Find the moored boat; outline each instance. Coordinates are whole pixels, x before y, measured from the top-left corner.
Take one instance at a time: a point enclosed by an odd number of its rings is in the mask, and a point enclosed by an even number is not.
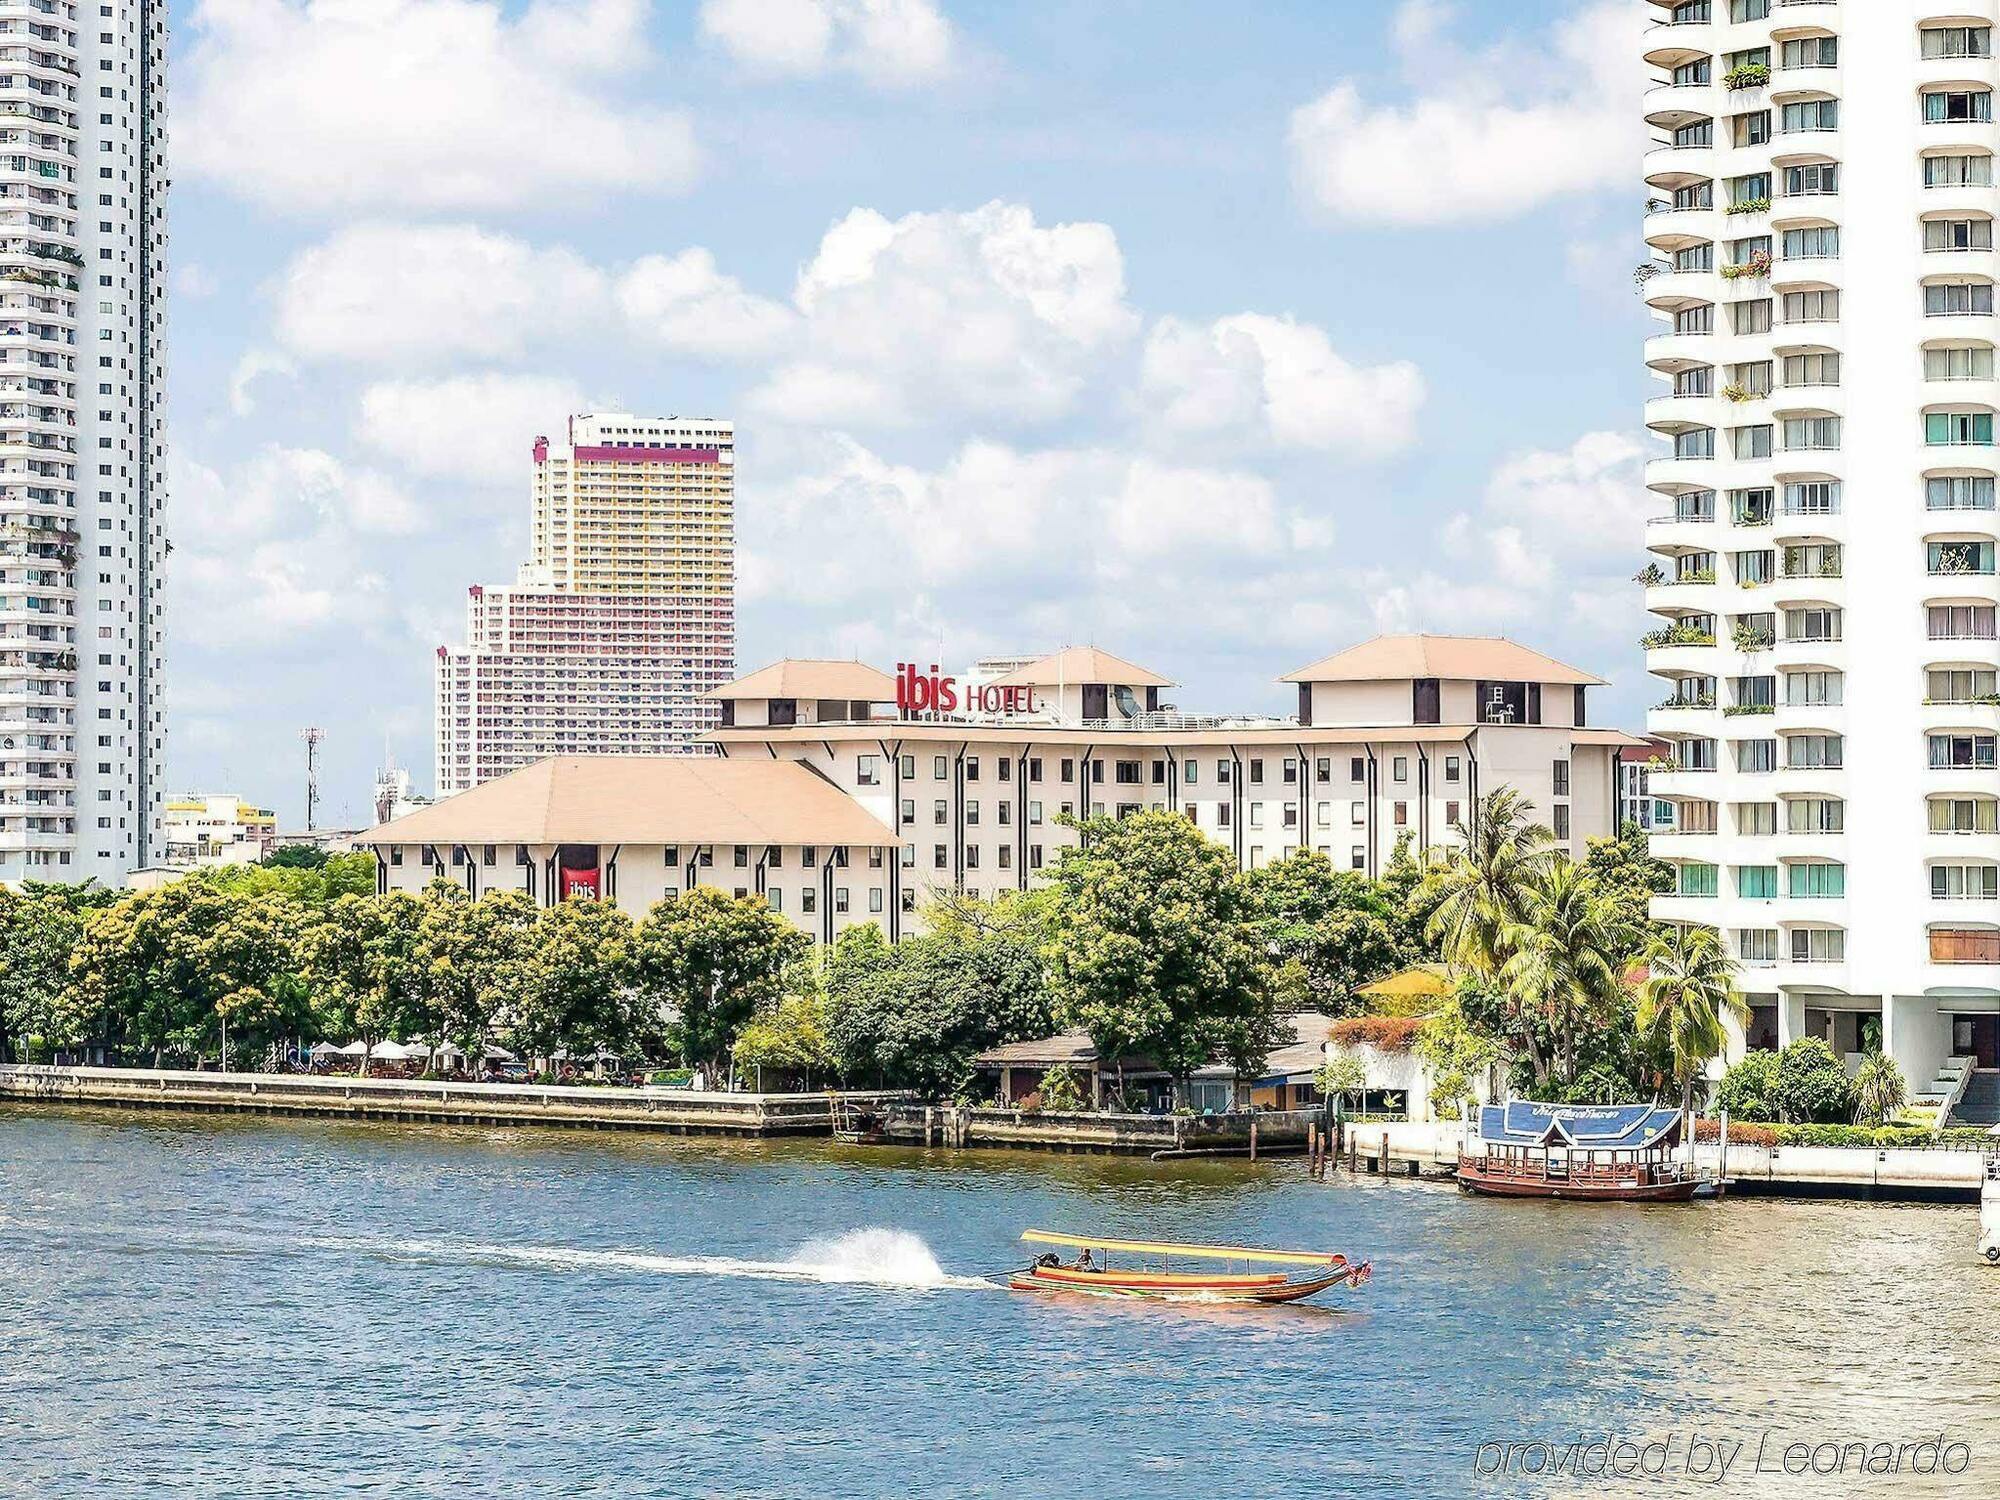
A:
[[[1023,1243],[1076,1250],[1076,1259],[1067,1264],[1051,1249],[1008,1278],[1013,1290],[1137,1298],[1269,1303],[1294,1302],[1342,1284],[1354,1290],[1371,1278],[1372,1266],[1335,1253],[1119,1240],[1029,1230],[1021,1236]],[[1293,1269],[1282,1271],[1175,1270],[1176,1262],[1233,1263],[1237,1265],[1282,1265]]]
[[[1669,1202],[1691,1200],[1705,1183],[1693,1166],[1673,1158],[1683,1134],[1680,1111],[1648,1105],[1582,1106],[1515,1101],[1480,1107],[1477,1139],[1461,1150],[1456,1178],[1463,1190],[1484,1195],[1614,1202]]]

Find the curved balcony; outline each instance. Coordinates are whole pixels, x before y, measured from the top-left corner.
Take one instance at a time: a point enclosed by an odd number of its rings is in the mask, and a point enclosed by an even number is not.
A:
[[[1643,155],[1644,182],[1659,193],[1668,193],[1714,179],[1717,174],[1717,160],[1714,146],[1707,145],[1679,146],[1669,144],[1655,146]]]
[[[1715,119],[1721,112],[1722,90],[1716,83],[1679,85],[1664,83],[1650,86],[1641,97],[1645,121],[1658,130],[1670,131],[1704,119]]]
[[[1644,605],[1647,610],[1673,621],[1689,616],[1716,615],[1723,611],[1726,586],[1713,577],[1680,581],[1669,577],[1660,582],[1647,584],[1644,589]]]
[[[1645,30],[1643,60],[1654,67],[1669,71],[1683,65],[1716,55],[1718,23],[1713,20],[1697,22],[1674,22],[1669,20],[1655,23]]]
[[[1724,288],[1719,273],[1713,270],[1682,270],[1662,269],[1645,282],[1643,296],[1647,306],[1657,312],[1669,314],[1700,304],[1714,304],[1720,300]]]
[[[1661,394],[1648,399],[1645,404],[1644,420],[1649,428],[1664,436],[1700,427],[1718,428],[1738,419],[1736,404],[1727,402],[1713,392],[1700,394]]]
[[[1725,237],[1724,230],[1729,221],[1720,219],[1713,208],[1669,208],[1649,212],[1644,223],[1644,241],[1649,247],[1663,255]]]
[[[1693,552],[1715,550],[1721,530],[1713,519],[1697,520],[1670,514],[1649,519],[1645,536],[1648,551],[1670,558]]]

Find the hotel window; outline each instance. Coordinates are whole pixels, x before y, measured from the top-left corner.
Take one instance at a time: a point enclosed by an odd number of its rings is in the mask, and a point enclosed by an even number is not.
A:
[[[1830,195],[1838,192],[1838,165],[1830,163],[1821,163],[1785,167],[1783,178],[1785,196],[1792,197]]]
[[[1074,779],[1075,763],[1072,758],[1061,758],[1059,767],[1061,783],[1069,783]]]
[[[1777,897],[1777,871],[1775,865],[1737,867],[1736,874],[1738,895],[1744,899],[1771,900]]]
[[[964,759],[964,779],[969,782],[980,780],[980,767],[979,756],[969,756]]]
[[[1116,783],[1120,785],[1138,785],[1142,780],[1140,763],[1120,760],[1116,765]]]
[[[1820,323],[1838,321],[1840,314],[1840,294],[1836,289],[1785,293],[1783,299],[1784,321],[1788,324]]]
[[[1676,894],[1683,896],[1712,897],[1718,892],[1718,868],[1715,864],[1691,863],[1679,866]]]
[[[1357,800],[1350,803],[1351,817],[1351,826],[1358,827],[1364,826],[1366,821],[1366,802]]]
[[[767,859],[768,869],[777,870],[783,868],[783,855],[782,848],[772,845],[767,852]]]
[[[1074,809],[1074,804],[1069,801],[1064,801],[1059,804],[1059,816],[1069,816],[1073,815]]]
[[[849,890],[845,887],[835,887],[833,894],[834,909],[835,913],[847,913],[850,908]]]
[[[1790,934],[1791,959],[1795,962],[1844,962],[1844,931],[1837,929],[1815,929],[1793,928]]]
[[[1157,759],[1151,762],[1151,782],[1156,785],[1164,785],[1167,779],[1167,769],[1168,761]]]
[[[801,889],[800,894],[800,910],[802,914],[811,915],[817,912],[817,888],[808,886]]]
[[[1350,868],[1357,871],[1364,870],[1366,863],[1366,853],[1365,846],[1359,845],[1353,845],[1350,851]]]
[[[1841,381],[1840,356],[1836,353],[1816,353],[1785,356],[1781,365],[1781,377],[1785,387],[1838,387]]]
[[[1985,90],[1948,90],[1927,92],[1922,95],[1923,122],[1928,123],[1991,122],[1992,116],[1990,92]]]
[[[1933,703],[1969,703],[1984,699],[1994,699],[2000,688],[1996,683],[1996,672],[1992,669],[1932,669],[1927,672],[1927,701]]]
[[[1837,417],[1788,418],[1782,423],[1783,446],[1788,451],[1830,451],[1839,449],[1841,434],[1841,419]],[[1768,446],[1763,453],[1748,456],[1769,456]]]
[[[816,846],[801,846],[801,866],[809,869],[814,867],[817,861],[817,853]],[[703,861],[706,862],[706,854]]]
[[[942,870],[948,868],[949,862],[949,850],[947,845],[937,843],[934,847],[934,869]]]
[[[1963,542],[1930,542],[1926,549],[1928,571],[1934,575],[1991,575],[1994,571],[1994,544],[1989,541],[1967,541]]]
[[[1356,756],[1350,758],[1350,781],[1359,782],[1365,780],[1366,768],[1366,757]]]
[[[1408,823],[1408,803],[1403,801],[1396,801],[1393,807],[1393,824],[1398,827],[1405,827]]]
[[[1408,781],[1408,758],[1404,756],[1396,756],[1392,762],[1392,780],[1400,784]]]
[[[1315,825],[1322,828],[1332,827],[1332,803],[1324,801],[1316,803],[1315,812]]]
[[[1186,759],[1182,768],[1182,779],[1185,785],[1191,786],[1196,784],[1198,779],[1198,762],[1193,759]]]
[[[1568,804],[1558,803],[1552,806],[1553,827],[1552,831],[1558,840],[1567,841],[1570,837],[1570,809]]]
[[[1748,300],[1731,304],[1731,320],[1733,332],[1740,335],[1768,333],[1772,328],[1772,303],[1769,297]],[[1706,332],[1707,329],[1680,330],[1677,325],[1677,331],[1689,331]]]
[[[1315,778],[1318,783],[1323,785],[1331,783],[1331,757],[1318,757],[1315,764]]]
[[[1231,823],[1231,805],[1225,802],[1216,804],[1217,826],[1223,828],[1229,827]]]
[[[1226,759],[1218,759],[1216,763],[1216,779],[1219,785],[1230,785],[1232,776],[1232,762]]]
[[[1012,821],[1011,816],[1012,804],[1002,799],[996,806],[996,815],[998,824],[1002,826],[1010,826]]]
[[[1824,258],[1837,258],[1839,254],[1839,229],[1831,226],[1816,226],[1784,231],[1781,241],[1781,253],[1786,260]]]
[[[1005,756],[997,757],[997,774],[999,781],[1008,782],[1012,780],[1012,768],[1013,762]]]
[[[1041,758],[1037,756],[1028,758],[1028,779],[1034,783],[1039,783],[1043,777],[1043,767]]]
[[[1456,755],[1447,755],[1445,759],[1445,780],[1449,783],[1457,783],[1460,778],[1460,758]]]
[[[1767,738],[1739,742],[1737,746],[1737,769],[1745,774],[1762,774],[1774,771],[1776,764],[1776,740]],[[1700,742],[1683,742],[1684,749],[1689,746]]]
[[[1933,734],[1928,737],[1929,766],[1933,769],[1987,769],[1995,766],[1996,738],[1990,734]]]
[[[1731,122],[1731,138],[1733,145],[1739,148],[1759,146],[1768,142],[1771,134],[1771,116],[1767,109],[1736,115]],[[1732,201],[1744,201],[1734,197]]]
[[[1844,749],[1842,737],[1838,735],[1796,734],[1786,737],[1786,766],[1791,769],[1838,769],[1843,765]]]
[[[670,847],[664,850],[664,863],[667,868],[674,868],[680,866],[680,850],[674,847]]]
[[[900,862],[903,868],[912,869],[916,866],[916,846],[912,844],[906,844],[902,846]]]
[[[964,850],[964,865],[969,870],[979,868],[979,846],[968,844]]]
[[[869,891],[869,913],[880,914],[884,909],[884,891],[879,887],[871,887]]]
[[[1039,844],[1031,844],[1029,848],[1029,866],[1031,870],[1040,870],[1043,865],[1043,847]]]
[[[1844,865],[1830,862],[1802,861],[1788,866],[1788,893],[1790,897],[1804,899],[1837,898],[1844,896]]]
[[[1012,847],[1008,845],[1000,845],[997,850],[997,863],[999,868],[1004,869],[1011,868]]]
[[[1928,803],[1928,830],[1935,833],[1988,833],[2000,831],[2000,803],[1990,798],[1969,798],[1933,798]]]
[[[697,865],[701,868],[708,868],[713,866],[713,848],[704,847],[697,853]]]
[[[767,903],[773,912],[782,912],[783,908],[781,889],[775,887],[768,890],[764,895]]]
[[[1991,57],[1991,28],[1986,26],[1941,26],[1924,28],[1920,32],[1922,57],[1926,59]]]
[[[978,800],[967,800],[964,805],[964,823],[969,826],[977,826],[980,821]]]
[[[515,865],[520,866],[526,866],[531,863],[527,845],[517,845],[515,852]],[[670,856],[675,852],[671,850],[667,852]],[[673,863],[671,856],[668,862]]]
[[[733,848],[733,864],[735,868],[749,868],[748,848],[739,845]]]
[[[905,824],[913,824],[915,820],[915,800],[911,798],[903,798],[900,803],[899,809],[901,822]]]
[[[466,852],[463,846],[453,845],[451,852],[451,865],[456,866],[463,866],[466,862]]]
[[[915,778],[916,772],[916,757],[912,754],[905,754],[899,757],[899,769],[901,777],[906,780]]]
[[[1254,785],[1263,783],[1263,774],[1264,764],[1262,758],[1252,758],[1249,762],[1249,782]]]
[[[1248,826],[1253,829],[1262,828],[1264,824],[1263,812],[1265,807],[1262,802],[1250,802],[1248,806]]]
[[[1994,899],[2000,895],[2000,867],[1988,865],[1942,865],[1932,867],[1930,874],[1931,896],[1935,899],[1948,900],[1971,899]]]
[[[1566,759],[1556,759],[1552,766],[1552,795],[1566,798],[1570,793],[1570,762]]]
[[[949,761],[947,756],[937,754],[934,758],[934,779],[941,780],[949,779]]]
[[[1461,804],[1455,800],[1445,802],[1445,819],[1447,826],[1458,824],[1460,820]]]
[[[1089,762],[1089,780],[1095,784],[1102,784],[1105,778],[1104,771],[1104,760],[1096,759]]]
[[[1282,778],[1285,785],[1296,785],[1299,779],[1299,768],[1301,763],[1288,757],[1283,763],[1283,771]]]
[[[917,894],[915,890],[906,888],[900,894],[900,910],[906,914],[915,912],[917,904]]]
[[[1946,316],[1991,315],[1994,309],[1993,284],[1986,282],[1927,283],[1923,288],[1923,311],[1926,316]]]
[[[1783,133],[1832,131],[1838,128],[1839,109],[1837,99],[1823,99],[1784,104],[1780,108],[1779,127]]]
[[[1833,642],[1841,640],[1841,611],[1835,608],[1821,607],[1788,608],[1784,612],[1787,641]]]
[[[391,846],[389,854],[389,863],[393,866],[401,866],[403,862],[403,850],[401,846]]]
[[[1931,606],[1927,608],[1928,635],[1931,640],[1995,640],[1995,607],[1988,605],[1955,605],[1951,606]]]
[[[434,847],[427,845],[422,845],[420,851],[420,863],[425,866],[432,865],[437,862]]]
[[[1989,218],[1931,219],[1923,222],[1923,249],[1934,252],[1960,252],[1993,249],[1993,223]]]
[[[1789,799],[1787,803],[1787,831],[1794,834],[1837,834],[1844,831],[1844,802],[1838,799],[1820,798]]]
[[[1745,964],[1771,964],[1777,962],[1778,946],[1778,932],[1774,929],[1738,929],[1736,933],[1739,960]]]
[[[933,825],[944,825],[948,820],[948,802],[944,799],[939,799],[934,802]]]
[[[1282,809],[1283,827],[1289,829],[1297,829],[1299,820],[1299,805],[1295,802],[1285,802]]]
[[[1844,682],[1841,672],[1823,671],[1794,671],[1784,674],[1787,706],[1838,706],[1843,702]]]
[[[739,886],[733,888],[732,894],[735,899],[740,901],[748,899],[748,888]]]
[[[857,786],[875,786],[880,784],[880,756],[875,754],[864,754],[857,757]]]
[[[1941,412],[1925,414],[1925,443],[1931,446],[1990,446],[1993,441],[1993,417],[1991,413],[1974,413]]]
[[[1027,806],[1027,817],[1030,825],[1040,825],[1043,821],[1043,804],[1037,800],[1031,800]]]

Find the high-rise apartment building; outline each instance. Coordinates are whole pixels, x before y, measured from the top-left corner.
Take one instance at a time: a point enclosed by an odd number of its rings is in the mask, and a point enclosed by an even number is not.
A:
[[[1658,916],[1717,927],[1742,965],[1754,1046],[1820,1036],[1849,1061],[1882,1046],[1922,1091],[1950,1056],[2000,1066],[2000,645],[1996,645],[1996,326],[1995,171],[1993,0],[1655,0],[1645,40],[1649,267],[1643,295],[1661,321],[1644,354],[1662,385],[1645,414],[1662,447],[1646,471],[1661,512],[1647,529],[1646,603],[1661,622],[1644,644],[1667,693],[1649,725],[1674,745],[1672,769],[1651,776],[1651,795],[1674,804],[1675,826],[1652,842],[1677,869],[1678,891],[1655,902]]]
[[[531,559],[514,586],[475,586],[469,591],[466,647],[439,649],[437,675],[437,791],[443,797],[553,755],[689,753],[718,716],[707,696],[734,676],[733,428],[717,420],[593,415],[572,417],[566,443],[535,440]]]
[[[166,5],[143,0],[91,6],[50,0],[0,0],[0,879],[110,879],[161,857],[162,751],[160,568],[164,553],[163,514],[166,196],[164,108]]]

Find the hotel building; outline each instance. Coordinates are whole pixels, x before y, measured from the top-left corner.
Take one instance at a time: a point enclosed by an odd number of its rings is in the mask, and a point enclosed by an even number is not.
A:
[[[1996,696],[1995,457],[1995,160],[1993,0],[1709,1],[1654,3],[1643,54],[1650,65],[1646,299],[1661,322],[1644,356],[1662,385],[1645,414],[1661,445],[1646,474],[1661,513],[1647,530],[1646,602],[1661,624],[1643,643],[1666,694],[1648,722],[1675,746],[1672,769],[1650,780],[1677,817],[1653,848],[1678,868],[1678,893],[1656,901],[1657,916],[1720,928],[1754,1002],[1753,1044],[1820,1036],[1852,1061],[1879,1044],[1921,1092],[1951,1055],[2000,1066],[2000,696]]]
[[[160,596],[163,532],[166,191],[164,108],[166,6],[146,0],[88,9],[33,0],[0,0],[0,368],[0,882],[97,878],[111,884],[162,856]]]
[[[706,696],[734,673],[733,430],[726,421],[599,415],[572,417],[565,444],[535,441],[530,558],[514,586],[473,586],[468,593],[466,646],[439,648],[436,679],[437,789],[445,796],[555,755],[686,754],[718,715]]]
[[[877,921],[892,939],[915,930],[929,893],[1025,890],[1077,836],[1057,818],[1168,809],[1183,814],[1249,870],[1307,847],[1324,851],[1342,868],[1379,876],[1406,836],[1419,849],[1456,843],[1453,827],[1478,798],[1505,784],[1523,793],[1571,854],[1615,830],[1619,749],[1639,742],[1617,730],[1588,727],[1586,693],[1601,680],[1506,640],[1431,636],[1381,637],[1286,675],[1299,703],[1294,716],[1183,714],[1161,698],[1169,679],[1095,648],[1069,648],[986,680],[958,678],[959,709],[899,709],[898,677],[857,662],[784,660],[715,691],[722,722],[708,737],[736,782],[708,781],[717,761],[553,761],[371,831],[360,842],[379,851],[383,889],[417,890],[441,872],[481,889],[510,884],[550,901],[575,888],[598,891],[637,911],[678,880],[760,893],[823,941],[854,921]],[[530,778],[626,778],[616,793],[596,781],[578,798],[603,804],[588,820],[551,814],[525,837],[507,799]],[[760,819],[758,837],[715,834],[722,795]],[[556,806],[539,782],[521,805]],[[995,707],[963,708],[974,687]],[[685,820],[670,799],[689,797]]]
[[[197,794],[172,797],[164,805],[162,848],[164,865],[181,869],[252,864],[268,855],[278,843],[276,814],[271,810],[254,806],[232,794]]]

